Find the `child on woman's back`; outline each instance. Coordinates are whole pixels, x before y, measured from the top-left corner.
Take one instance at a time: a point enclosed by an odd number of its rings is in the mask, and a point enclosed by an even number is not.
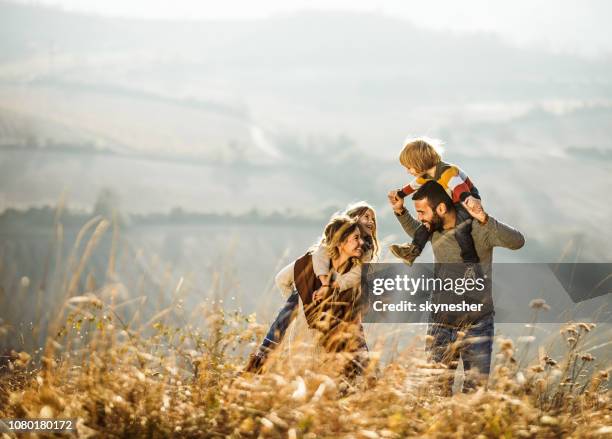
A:
[[[295,284],[294,271],[294,261],[281,270],[275,277],[276,284],[283,294],[288,295],[288,299],[272,324],[265,338],[255,354],[251,356],[245,370],[249,372],[259,372],[270,352],[281,342],[288,327],[296,316],[300,298]],[[350,270],[343,274],[339,274],[331,270],[331,260],[325,236],[324,234],[320,242],[309,250],[312,255],[312,266],[314,273],[319,280],[322,286],[313,296],[313,300],[322,300],[332,287],[340,291],[359,287],[361,280],[361,264],[355,264]],[[360,228],[363,232],[361,236],[364,242],[362,246],[363,254],[360,262],[369,262],[378,252],[378,243],[376,231],[376,219],[374,209],[364,202],[359,202],[349,206],[343,214],[358,221]],[[367,352],[367,345],[364,344],[364,348]]]

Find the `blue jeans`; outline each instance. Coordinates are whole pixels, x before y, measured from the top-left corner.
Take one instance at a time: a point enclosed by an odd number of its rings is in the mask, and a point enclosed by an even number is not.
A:
[[[454,372],[461,357],[465,374],[463,393],[473,390],[479,385],[485,385],[489,375],[494,332],[494,320],[492,314],[467,327],[463,328],[433,323],[428,324],[427,334],[432,337],[427,347],[430,361],[442,363],[448,366],[452,375],[448,379],[446,391],[448,393],[452,387],[454,379]],[[458,331],[463,331],[465,335],[462,341],[456,344]]]
[[[279,312],[276,318],[270,327],[269,330],[260,347],[260,351],[274,349],[282,340],[291,322],[296,318],[299,304],[299,293],[294,289],[284,305]]]
[[[296,317],[299,307],[299,293],[294,289],[274,321],[271,325],[266,336],[260,346],[256,355],[257,359],[255,364],[259,367],[264,363],[268,353],[274,349],[282,340],[289,326]],[[369,362],[367,356],[368,350],[362,325],[360,323],[359,328],[359,333],[357,336],[357,345],[353,347],[356,354],[346,365],[344,369],[344,374],[349,377],[353,377],[362,374]]]

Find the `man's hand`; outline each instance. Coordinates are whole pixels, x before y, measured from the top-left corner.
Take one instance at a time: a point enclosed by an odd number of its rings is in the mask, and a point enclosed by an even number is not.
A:
[[[400,214],[404,211],[404,200],[400,197],[397,195],[397,191],[393,190],[388,193],[388,196],[389,202],[394,212],[399,215]]]
[[[484,210],[480,201],[474,197],[471,196],[466,198],[466,199],[463,203],[463,205],[471,216],[477,220],[482,223],[486,222],[487,216],[486,212]]]

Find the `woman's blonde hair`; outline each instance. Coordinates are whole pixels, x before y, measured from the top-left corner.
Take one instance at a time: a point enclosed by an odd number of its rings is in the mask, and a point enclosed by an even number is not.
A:
[[[331,218],[330,222],[326,226],[324,230],[324,242],[326,246],[328,255],[332,259],[338,258],[340,254],[339,247],[356,230],[360,230],[359,225],[357,220],[346,215],[339,215]],[[357,258],[351,258],[353,263],[356,263],[360,260]]]
[[[374,218],[374,229],[372,232],[373,257],[377,257],[380,249],[377,237],[377,224],[376,213],[373,207],[364,201],[359,201],[354,203],[353,203],[347,207],[344,213],[350,217],[356,219],[357,221],[369,210],[371,211]],[[366,236],[362,234],[365,237]]]
[[[426,137],[409,138],[400,153],[399,160],[402,165],[407,168],[414,168],[417,172],[422,173],[435,166],[441,161],[440,153],[442,149],[442,143],[440,140]]]

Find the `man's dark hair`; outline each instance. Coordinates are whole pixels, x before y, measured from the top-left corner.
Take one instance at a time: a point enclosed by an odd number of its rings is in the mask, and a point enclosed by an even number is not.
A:
[[[429,180],[420,187],[412,196],[412,200],[421,200],[426,198],[430,207],[434,210],[441,203],[445,204],[448,212],[454,210],[454,206],[452,200],[442,186],[435,181]]]

